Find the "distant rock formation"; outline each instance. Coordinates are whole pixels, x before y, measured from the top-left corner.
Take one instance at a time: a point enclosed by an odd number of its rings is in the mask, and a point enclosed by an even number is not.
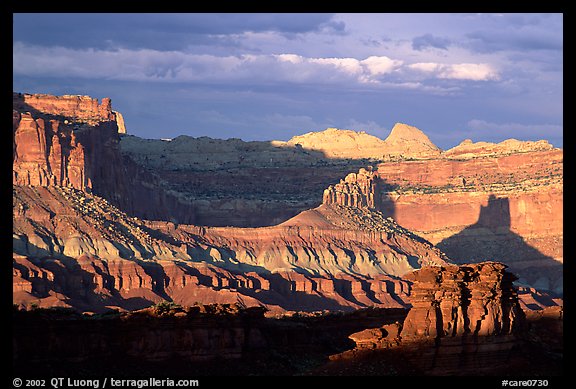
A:
[[[338,204],[343,206],[376,208],[377,204],[376,201],[378,197],[379,189],[377,188],[378,182],[378,173],[372,171],[372,168],[365,169],[361,168],[358,173],[350,173],[342,180],[338,184],[329,186],[324,192],[323,197],[323,204]]]
[[[442,159],[381,163],[377,170],[365,169],[347,175],[345,179],[324,190],[323,204],[337,204],[348,207],[371,208],[381,212],[409,230],[435,244],[456,263],[469,263],[490,260],[503,262],[520,278],[519,282],[559,296],[563,293],[562,261],[563,249],[563,228],[562,151],[549,150],[461,160]]]
[[[480,156],[529,152],[540,151],[549,151],[554,149],[553,145],[544,140],[534,141],[521,141],[514,139],[509,139],[499,143],[483,142],[473,142],[469,139],[466,139],[456,146],[443,152],[443,156],[450,158],[464,159],[475,158]]]
[[[378,173],[392,189],[383,194],[381,212],[391,216],[401,225],[437,245],[457,263],[470,263],[488,259],[505,263],[522,283],[561,294],[563,286],[562,268],[563,254],[563,150],[554,149],[547,151],[532,151],[523,153],[499,154],[457,159],[446,158],[430,160],[394,162],[378,164]]]
[[[312,132],[291,138],[287,143],[293,145],[298,145],[308,150],[321,151],[328,158],[340,158],[359,159],[364,158],[381,160],[393,156],[421,158],[440,155],[441,150],[431,142],[429,138],[418,128],[401,123],[397,123],[393,128],[389,136],[384,140],[362,131],[343,130],[334,128],[329,128],[320,132]]]
[[[318,139],[317,146],[333,144],[333,152],[308,149],[299,143],[281,142],[244,142],[238,139],[221,140],[180,136],[171,141],[147,140],[128,135],[119,136],[118,116],[112,111],[109,100],[98,101],[87,97],[13,94],[13,181],[15,185],[67,186],[102,196],[129,214],[143,218],[209,226],[237,226],[248,227],[276,225],[319,205],[323,200],[328,205],[376,210],[439,247],[458,263],[467,263],[487,259],[506,262],[525,285],[562,294],[563,226],[563,152],[543,142],[506,142],[470,153],[470,147],[484,143],[464,142],[459,154],[453,150],[436,156],[379,162],[372,172],[350,173],[366,166],[366,161],[354,154],[354,149],[377,151],[387,142],[367,134],[334,129],[305,136],[308,140]],[[403,139],[413,139],[410,144],[427,144],[426,137],[410,126],[398,124],[391,134],[391,142],[401,144]],[[323,225],[324,221],[317,211],[306,213],[309,222]],[[347,150],[341,157],[327,158],[338,150]],[[346,217],[340,221],[355,228]]]
[[[401,155],[405,157],[422,157],[437,156],[441,153],[441,149],[434,145],[430,139],[418,128],[402,123],[396,123],[391,132],[384,142],[385,142],[387,151],[388,154],[397,155]]]
[[[322,152],[326,158],[351,158],[355,159],[364,158],[381,158],[386,151],[386,143],[381,139],[362,131],[345,130],[334,128],[329,128],[320,132],[311,132],[301,135],[292,137],[287,143],[296,146],[301,147],[307,150],[312,150]]]

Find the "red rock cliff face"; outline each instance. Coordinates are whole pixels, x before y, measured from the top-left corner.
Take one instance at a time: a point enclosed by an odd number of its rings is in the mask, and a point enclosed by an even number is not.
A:
[[[357,174],[349,174],[346,179],[324,191],[324,202],[357,207],[372,207],[391,217],[399,224],[436,245],[458,264],[491,260],[506,263],[522,282],[537,288],[561,294],[563,289],[562,265],[563,259],[563,155],[561,149],[494,155],[463,160],[441,159],[381,163],[375,172],[362,170]]]
[[[409,161],[379,164],[378,173],[394,190],[383,193],[381,210],[395,219],[400,225],[411,230],[435,244],[458,263],[476,262],[488,259],[506,263],[522,281],[541,289],[562,293],[563,231],[563,150],[554,149],[497,155],[463,160],[442,159],[426,161]]]
[[[517,354],[513,350],[524,345],[529,326],[512,283],[517,277],[505,270],[507,266],[494,262],[484,262],[471,265],[424,267],[404,277],[413,283],[410,299],[412,306],[404,322],[362,331],[349,336],[356,344],[356,348],[339,356],[344,359],[363,349],[394,349],[395,355],[402,354],[425,375],[475,375],[504,370],[499,367],[512,363]]]
[[[69,187],[100,195],[131,214],[152,219],[174,219],[180,222],[194,222],[194,212],[191,205],[167,193],[163,188],[159,178],[139,167],[128,158],[121,155],[119,149],[119,131],[125,131],[121,115],[112,111],[110,98],[104,98],[101,103],[86,96],[66,96],[32,95],[13,93],[13,185],[50,186],[60,186]],[[119,130],[118,119],[121,125]]]
[[[13,111],[14,124],[13,131],[14,138],[13,149],[13,183],[19,185],[55,185],[68,186],[83,190],[91,188],[91,181],[86,177],[85,164],[85,149],[78,141],[71,127],[56,120],[51,120],[33,117],[30,113],[21,113]]]
[[[101,193],[105,193],[110,183],[122,182],[121,158],[117,150],[117,127],[114,114],[111,110],[111,99],[104,99],[100,105],[97,100],[84,96],[23,95],[14,93],[13,98],[13,184],[20,185],[65,186],[88,191],[95,189]]]

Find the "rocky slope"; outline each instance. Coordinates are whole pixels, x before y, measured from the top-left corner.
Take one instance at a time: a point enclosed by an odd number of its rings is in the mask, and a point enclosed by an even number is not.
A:
[[[279,226],[253,229],[196,227],[165,222],[149,222],[129,217],[102,198],[75,189],[55,186],[48,187],[13,186],[14,302],[28,304],[73,306],[82,310],[101,310],[110,305],[133,309],[166,299],[189,305],[195,302],[242,302],[248,305],[264,304],[274,311],[291,310],[348,309],[368,306],[403,307],[410,286],[398,277],[422,265],[446,263],[444,255],[427,242],[373,211],[330,205],[307,211]]]

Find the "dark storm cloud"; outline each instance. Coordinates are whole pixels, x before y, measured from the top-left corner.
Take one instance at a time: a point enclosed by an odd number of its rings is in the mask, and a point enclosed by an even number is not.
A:
[[[486,53],[509,50],[525,51],[538,50],[543,50],[560,51],[563,47],[562,36],[540,31],[526,32],[518,32],[512,31],[506,32],[500,31],[496,32],[492,31],[477,31],[466,35],[470,40],[469,47],[475,51]]]
[[[422,128],[442,149],[452,147],[467,137],[475,140],[500,141],[509,136],[524,140],[548,139],[556,145],[562,145],[562,24],[562,15],[433,14],[117,14],[15,14],[14,19],[13,66],[13,87],[15,91],[29,93],[78,94],[112,98],[114,108],[123,113],[129,133],[139,136],[156,138],[186,135],[222,138],[237,137],[247,140],[287,139],[295,135],[331,127],[365,130],[384,138],[397,120]]]
[[[431,34],[424,34],[424,35],[416,37],[412,40],[412,48],[415,50],[421,51],[430,47],[435,48],[446,50],[451,43],[450,39],[434,36]]]
[[[191,45],[213,44],[233,45],[237,43],[229,36],[246,32],[275,32],[281,34],[291,35],[317,31],[340,34],[344,33],[346,27],[343,22],[333,21],[331,14],[162,14],[91,14],[14,14],[14,41],[46,46],[60,46],[72,48],[111,48],[115,47],[132,48],[147,48],[159,50],[174,50],[183,49]]]
[[[476,52],[487,53],[510,51],[528,52],[538,50],[561,51],[563,47],[563,14],[503,14],[501,15],[486,15],[487,23],[482,29],[475,29],[465,35],[470,41],[464,45]]]

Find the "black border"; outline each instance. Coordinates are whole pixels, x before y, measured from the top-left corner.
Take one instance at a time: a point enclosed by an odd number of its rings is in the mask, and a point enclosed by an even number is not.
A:
[[[7,43],[9,37],[13,37],[13,13],[27,13],[113,12],[236,12],[240,13],[253,12],[324,12],[328,9],[333,12],[424,12],[480,12],[528,12],[549,12],[564,13],[565,26],[572,27],[568,15],[565,11],[567,2],[543,2],[521,3],[510,1],[461,2],[450,6],[429,1],[418,4],[411,2],[371,2],[360,5],[359,2],[352,3],[288,2],[270,2],[266,4],[254,1],[230,2],[225,4],[218,2],[207,2],[171,3],[145,0],[114,2],[47,1],[39,3],[9,0],[3,3],[5,9],[2,15],[3,36]],[[325,386],[330,385],[344,385],[353,387],[365,383],[385,386],[392,385],[411,386],[422,383],[428,387],[435,386],[464,388],[472,383],[487,388],[500,388],[502,378],[513,380],[515,377],[376,377],[374,381],[369,377],[292,377],[282,378],[282,383]],[[241,381],[235,380],[234,384],[244,386],[259,386],[269,388],[274,386],[278,379],[273,377],[243,377]],[[201,387],[216,387],[229,382],[229,377],[189,377],[200,380]],[[568,199],[572,199],[572,156],[570,152],[565,155],[565,180],[568,184]],[[12,280],[8,277],[11,273],[6,257],[3,262],[7,268],[1,272],[6,278],[2,283],[2,296],[12,296]],[[564,303],[568,308],[569,315],[563,317],[570,322],[573,287],[570,282],[565,284]],[[2,162],[6,164],[6,182],[8,182],[10,161],[9,142],[5,142],[6,152],[1,154]],[[541,377],[549,380],[549,388],[559,388],[564,377]],[[4,353],[12,349],[12,340],[4,331],[2,345]],[[568,258],[564,273],[572,276],[573,259],[568,251],[564,256]],[[12,313],[12,299],[3,298],[6,312]],[[565,72],[564,85],[573,86],[571,72]],[[564,234],[570,237],[571,220],[567,219],[564,225]],[[13,373],[0,382],[6,382],[2,387],[12,387]],[[10,103],[6,100],[6,127],[11,126],[8,122],[10,117]],[[564,128],[573,128],[571,115],[567,115]],[[7,212],[2,212],[6,226],[13,224]],[[2,196],[10,197],[8,184],[2,186]],[[569,133],[564,132],[565,144],[573,147]],[[12,99],[12,91],[4,91],[6,99]],[[2,236],[2,242],[9,246],[7,234]],[[567,340],[573,338],[569,329],[565,335]],[[564,33],[565,39],[575,35]],[[9,354],[5,360],[11,360],[13,354]],[[565,204],[564,215],[568,212]],[[566,57],[564,61],[565,69],[567,64]],[[4,77],[10,77],[6,71]],[[526,378],[516,377],[520,381]],[[40,377],[48,379],[53,377]]]

